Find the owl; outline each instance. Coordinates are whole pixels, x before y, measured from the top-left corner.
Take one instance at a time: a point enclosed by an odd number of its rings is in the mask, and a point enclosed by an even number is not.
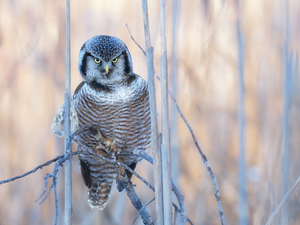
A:
[[[80,50],[78,67],[83,80],[78,86],[73,94],[71,106],[71,113],[72,127],[73,131],[85,127],[92,127],[78,135],[77,140],[96,153],[108,158],[117,160],[127,165],[134,170],[138,162],[142,160],[142,157],[133,153],[137,150],[145,151],[150,148],[151,140],[151,125],[148,86],[147,82],[138,75],[133,72],[133,68],[131,56],[126,45],[119,39],[112,36],[100,35],[92,38],[85,42]],[[104,209],[108,202],[112,184],[116,180],[117,182],[117,189],[120,193],[124,188],[122,184],[118,179],[118,170],[115,165],[93,155],[83,149],[78,144],[80,166],[83,180],[88,190],[88,204],[92,208]],[[63,135],[64,116],[64,108],[62,104],[52,126],[52,130],[59,135]],[[133,175],[126,170],[127,177],[130,179]]]

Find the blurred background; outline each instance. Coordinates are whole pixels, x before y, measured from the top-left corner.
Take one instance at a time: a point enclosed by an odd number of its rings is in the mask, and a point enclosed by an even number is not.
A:
[[[234,0],[200,0],[178,1],[166,1],[166,16],[170,89],[177,97],[179,105],[194,131],[195,135],[217,178],[225,217],[227,224],[241,224],[241,216],[244,212],[247,224],[265,224],[287,191],[300,175],[300,75],[299,71],[300,35],[300,2],[296,0],[262,0],[241,1],[240,8]],[[37,0],[0,0],[0,181],[21,174],[63,153],[63,139],[54,135],[51,130],[52,121],[64,100],[65,80],[65,1]],[[116,36],[124,41],[128,47],[133,59],[134,72],[147,80],[146,59],[142,52],[131,39],[125,24],[127,23],[136,41],[145,48],[141,0],[122,1],[87,0],[82,1],[71,1],[71,49],[72,93],[82,80],[77,69],[78,54],[83,43],[93,36],[103,34]],[[185,198],[187,216],[196,224],[220,224],[212,181],[195,146],[189,131],[174,109],[170,101],[172,152],[172,170],[174,179]],[[0,224],[53,224],[55,215],[53,190],[43,205],[35,201],[44,190],[45,183],[43,177],[48,173],[52,173],[54,164],[27,177],[0,186]],[[131,224],[137,213],[124,192],[119,195],[114,187],[109,202],[104,211],[91,210],[86,202],[87,192],[81,177],[77,157],[73,159],[73,224]],[[159,76],[160,52],[159,1],[148,1],[151,39],[155,52],[155,69]],[[300,186],[291,196],[276,224],[300,224]],[[59,224],[63,224],[64,184],[63,167],[58,174]],[[136,190],[144,204],[154,197],[154,193],[134,176],[133,183],[137,185]],[[148,162],[142,162],[137,167],[137,172],[153,184],[153,171]],[[158,111],[160,115],[160,84],[156,81]],[[240,14],[240,25],[243,43],[239,44],[237,23]],[[241,87],[238,67],[243,62],[243,84]],[[155,218],[155,202],[148,206],[149,213]],[[242,195],[246,201],[244,208],[240,201]],[[139,218],[136,224],[143,224]],[[242,57],[237,53],[243,51]]]

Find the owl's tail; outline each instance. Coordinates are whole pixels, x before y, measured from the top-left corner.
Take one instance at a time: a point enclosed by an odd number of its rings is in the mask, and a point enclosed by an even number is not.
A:
[[[79,155],[80,161],[81,171],[84,182],[88,189],[88,203],[91,208],[97,208],[103,210],[107,204],[109,199],[112,184],[116,177],[116,170],[113,165],[107,163],[98,159],[97,160],[93,159],[86,154]],[[88,163],[82,160],[88,160]]]
[[[97,184],[93,184],[93,185],[88,191],[88,203],[91,208],[97,208],[101,210],[103,210],[107,204],[109,199],[112,183],[109,183],[104,181],[98,185]]]

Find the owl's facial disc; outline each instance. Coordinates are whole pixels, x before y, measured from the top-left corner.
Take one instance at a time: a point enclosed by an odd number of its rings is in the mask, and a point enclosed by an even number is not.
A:
[[[112,85],[120,82],[125,79],[124,74],[124,67],[122,62],[123,56],[116,57],[111,60],[107,61],[104,60],[100,58],[95,57],[91,55],[88,55],[86,61],[87,59],[86,67],[87,65],[85,80],[89,83],[96,82],[102,85]]]

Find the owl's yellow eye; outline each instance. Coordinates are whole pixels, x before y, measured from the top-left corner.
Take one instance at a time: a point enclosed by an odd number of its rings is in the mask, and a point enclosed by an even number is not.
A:
[[[94,58],[94,62],[98,64],[102,61],[101,60],[97,58]]]
[[[114,63],[116,63],[118,60],[118,58],[116,58],[111,61]]]

